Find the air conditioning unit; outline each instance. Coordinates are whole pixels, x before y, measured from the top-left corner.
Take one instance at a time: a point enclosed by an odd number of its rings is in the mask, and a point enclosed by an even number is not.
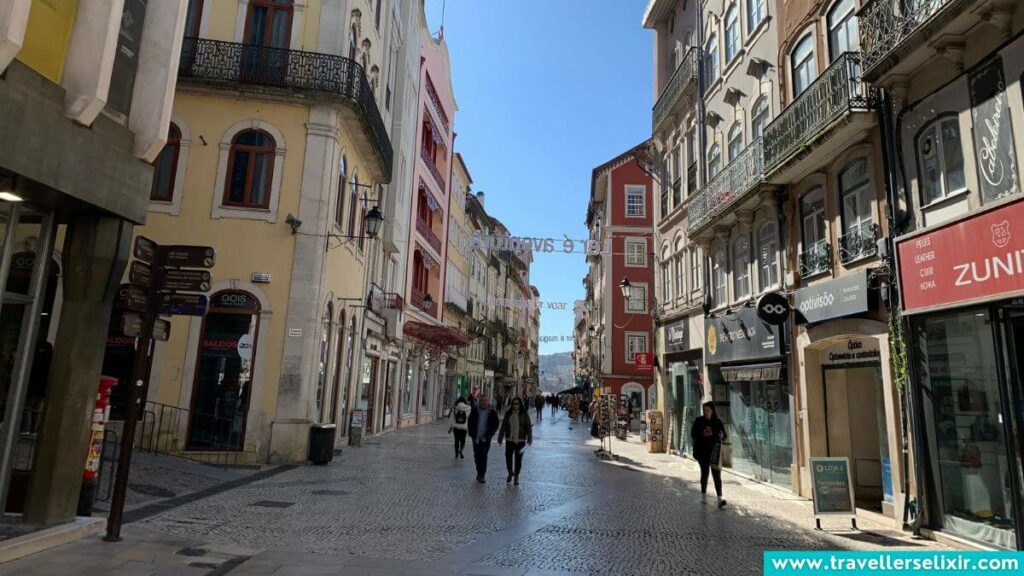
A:
[[[385,334],[388,339],[393,340],[399,340],[403,335],[403,314],[402,310],[395,308],[385,308],[383,311],[383,316],[385,320]]]

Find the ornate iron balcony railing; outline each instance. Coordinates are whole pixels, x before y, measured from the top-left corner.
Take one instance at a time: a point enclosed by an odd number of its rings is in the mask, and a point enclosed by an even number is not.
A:
[[[286,89],[310,91],[347,100],[358,110],[379,156],[383,173],[390,179],[393,160],[393,150],[369,82],[361,65],[347,58],[335,55],[244,44],[191,37],[183,40],[178,72],[179,77],[214,83],[233,84],[251,84]]]
[[[421,237],[433,248],[438,255],[442,255],[441,246],[441,241],[432,230],[431,225],[423,220],[417,219],[416,224],[416,228]]]
[[[719,173],[706,184],[688,204],[688,231],[692,234],[706,227],[713,219],[744,198],[763,181],[764,163],[762,139],[756,139]]]
[[[870,77],[874,75],[878,66],[884,62],[898,50],[905,48],[905,41],[947,7],[955,4],[964,5],[969,3],[962,0],[869,0],[859,13],[858,19],[865,74]]]
[[[879,227],[872,223],[868,222],[839,237],[840,259],[843,264],[847,264],[863,258],[874,256],[877,252],[877,240],[879,236]]]
[[[660,95],[652,110],[652,123],[653,131],[657,132],[661,123],[669,116],[669,112],[673,109],[687,89],[695,85],[697,66],[696,61],[697,49],[691,48],[682,59]]]
[[[839,119],[854,109],[870,109],[876,104],[875,91],[861,81],[860,66],[861,55],[855,52],[846,52],[837,59],[802,93],[777,117],[764,130],[764,160],[766,173],[770,173],[821,135]]]
[[[426,149],[421,147],[421,158],[436,182],[439,186],[442,193],[443,194],[445,190],[445,179],[439,170],[432,155],[428,153]]]
[[[430,316],[437,317],[438,303],[432,299],[431,300],[428,305],[425,299],[427,294],[415,288],[412,288],[411,293],[411,301],[412,305]]]
[[[830,270],[832,253],[831,246],[827,241],[822,240],[813,244],[801,253],[799,257],[800,263],[800,274],[803,279]]]

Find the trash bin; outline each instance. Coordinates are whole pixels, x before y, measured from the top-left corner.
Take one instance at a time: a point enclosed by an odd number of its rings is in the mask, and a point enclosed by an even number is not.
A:
[[[332,424],[313,424],[310,429],[309,450],[309,454],[308,458],[311,463],[317,465],[325,465],[332,461],[334,453],[334,444],[336,433],[336,425]]]

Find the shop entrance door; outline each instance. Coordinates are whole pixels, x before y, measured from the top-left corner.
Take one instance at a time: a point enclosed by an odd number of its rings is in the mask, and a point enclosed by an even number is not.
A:
[[[857,506],[863,508],[881,512],[883,500],[891,499],[891,482],[888,496],[885,489],[885,470],[888,464],[887,433],[882,392],[882,374],[878,364],[864,366],[824,369],[824,391],[826,442],[827,456],[849,458]]]
[[[1017,495],[1016,498],[1011,497],[1007,504],[1007,517],[1015,519],[1016,526],[1024,526],[1024,309],[1017,308],[1004,311],[1004,356],[1008,365],[1009,394],[1008,405],[1015,406],[1011,428],[1016,430],[1016,438],[1010,442],[1010,450],[1016,465],[1016,474],[1011,473],[1008,482],[1012,488],[1009,492]],[[1017,530],[1017,549],[1024,549],[1024,530]]]
[[[725,421],[729,438],[725,441],[731,444],[732,464],[734,469],[762,481],[789,488],[791,484],[792,442],[789,396],[780,379],[757,381],[734,381],[728,383],[729,396]]]

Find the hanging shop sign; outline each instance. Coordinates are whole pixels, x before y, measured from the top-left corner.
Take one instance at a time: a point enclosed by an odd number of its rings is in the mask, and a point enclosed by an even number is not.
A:
[[[810,457],[810,462],[813,493],[813,500],[814,516],[818,518],[824,516],[843,516],[855,518],[854,498],[849,461],[847,457]]]
[[[849,316],[870,311],[867,271],[862,270],[847,274],[827,282],[800,289],[794,293],[794,306],[798,312],[797,321],[805,323],[816,323],[831,319]]]
[[[835,344],[820,353],[820,362],[823,367],[854,367],[861,365],[880,362],[881,356],[878,341],[872,338],[866,339],[853,339]]]
[[[653,354],[646,352],[638,352],[634,354],[634,365],[636,372],[643,373],[653,373]]]
[[[988,203],[1018,192],[1018,178],[1010,114],[1007,104],[1002,58],[996,57],[970,73],[968,83],[972,109],[971,113],[974,131],[974,145],[982,197],[982,203]]]
[[[904,309],[908,314],[931,308],[1009,296],[1024,291],[1024,230],[1014,229],[1014,223],[1024,222],[1024,202],[1015,202],[1005,206],[903,241],[898,244]]]
[[[674,352],[683,351],[689,349],[688,318],[684,318],[668,324],[665,328],[666,336],[666,344],[668,352]]]
[[[756,306],[757,315],[764,321],[769,324],[776,325],[780,325],[785,322],[788,317],[790,309],[789,302],[787,297],[777,292],[770,292],[761,296],[758,300]]]
[[[720,317],[705,319],[705,359],[708,364],[782,356],[781,337],[781,327],[768,325],[758,317],[755,309],[744,307]]]

